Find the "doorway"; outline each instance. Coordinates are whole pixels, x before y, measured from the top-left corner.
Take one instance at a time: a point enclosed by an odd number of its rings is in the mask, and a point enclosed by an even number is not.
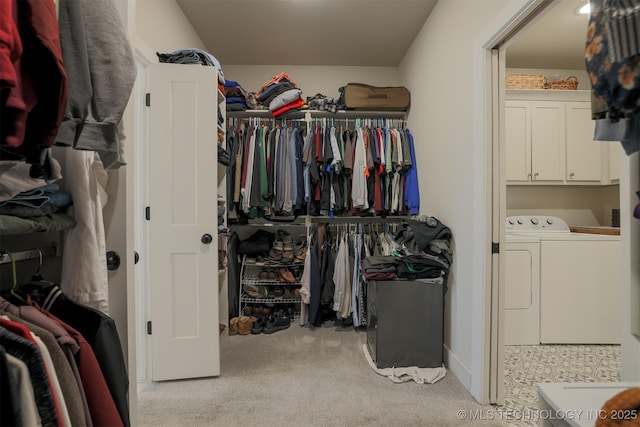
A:
[[[571,357],[579,360],[614,361],[610,370],[597,368],[600,375],[599,381],[619,381],[620,346],[600,346],[596,347],[582,346],[507,346],[504,311],[509,299],[507,292],[507,265],[509,240],[505,233],[506,216],[523,215],[514,202],[519,196],[521,200],[548,194],[545,186],[507,186],[506,160],[506,100],[505,79],[508,66],[507,55],[510,47],[519,36],[529,30],[561,4],[557,1],[531,2],[519,22],[513,22],[513,29],[502,32],[492,47],[492,59],[491,63],[493,112],[493,145],[494,160],[493,165],[493,240],[501,242],[501,253],[493,257],[492,309],[491,374],[490,399],[492,403],[503,404],[508,409],[518,410],[537,407],[535,384],[525,390],[507,389],[513,387],[512,374],[535,371],[535,365],[548,372],[549,363],[540,362],[549,358],[561,363],[562,359]],[[591,381],[595,379],[588,376],[578,378],[579,366],[574,373],[571,366],[565,366],[546,381],[561,382]],[[584,194],[590,191],[588,187],[564,186],[551,187],[556,194],[570,195],[569,188]],[[603,226],[604,208],[597,213]],[[519,254],[525,254],[522,250],[526,245],[520,242]],[[524,369],[518,364],[532,362]],[[532,209],[532,205],[525,205],[523,209]],[[595,192],[601,191],[595,186],[591,190]],[[526,68],[553,68],[549,67],[521,67]]]

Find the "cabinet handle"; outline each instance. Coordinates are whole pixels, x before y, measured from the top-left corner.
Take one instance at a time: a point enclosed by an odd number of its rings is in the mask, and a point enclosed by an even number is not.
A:
[[[528,179],[531,179],[532,178],[532,174],[530,173],[528,173],[527,176]]]
[[[534,175],[534,179],[537,179],[537,177],[539,174],[537,171]]]
[[[572,171],[569,175],[571,179],[573,178],[575,174],[574,174]]]

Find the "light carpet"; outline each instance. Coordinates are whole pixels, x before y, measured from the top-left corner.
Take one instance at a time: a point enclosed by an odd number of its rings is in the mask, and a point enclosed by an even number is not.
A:
[[[147,383],[138,396],[138,426],[280,426],[415,426],[436,427],[469,425],[478,426],[507,426],[500,419],[491,419],[492,407],[479,405],[451,372],[434,384],[394,383],[374,372],[368,364],[362,348],[366,341],[366,331],[336,327],[329,321],[321,328],[311,328],[292,325],[289,329],[269,335],[221,336],[221,376],[214,378]],[[479,419],[470,422],[469,417]]]

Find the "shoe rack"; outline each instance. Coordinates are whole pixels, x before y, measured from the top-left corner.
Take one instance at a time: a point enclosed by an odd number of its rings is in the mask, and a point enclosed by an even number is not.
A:
[[[294,318],[298,318],[300,313],[300,304],[301,300],[299,292],[301,285],[300,279],[304,268],[304,262],[283,262],[266,259],[263,263],[256,259],[245,255],[242,261],[240,276],[239,314],[243,312],[245,305],[265,305],[271,307],[278,305],[287,304],[294,307]]]

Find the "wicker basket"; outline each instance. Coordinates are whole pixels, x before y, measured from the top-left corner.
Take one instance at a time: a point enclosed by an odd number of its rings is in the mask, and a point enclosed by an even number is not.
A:
[[[545,83],[545,89],[556,90],[577,90],[578,84],[578,80],[576,76],[572,76],[564,80],[555,80]]]
[[[544,75],[520,74],[506,74],[506,89],[545,89],[545,79]]]

